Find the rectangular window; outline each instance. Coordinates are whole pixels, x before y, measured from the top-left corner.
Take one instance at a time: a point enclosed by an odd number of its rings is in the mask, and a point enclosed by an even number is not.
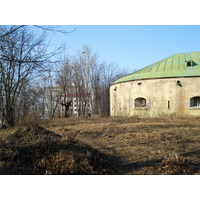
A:
[[[168,101],[168,109],[172,108],[170,106],[170,101]]]

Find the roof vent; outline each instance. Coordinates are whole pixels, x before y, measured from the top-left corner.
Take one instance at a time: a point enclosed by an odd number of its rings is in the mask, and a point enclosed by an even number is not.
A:
[[[192,67],[193,65],[193,61],[191,60],[187,60],[185,61],[186,63],[187,68],[188,67]]]

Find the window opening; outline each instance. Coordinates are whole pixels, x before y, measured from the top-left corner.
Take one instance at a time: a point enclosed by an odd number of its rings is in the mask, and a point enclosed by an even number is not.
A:
[[[187,60],[185,61],[186,63],[187,68],[188,67],[192,67],[193,65],[193,61],[191,60]]]
[[[138,107],[146,107],[146,99],[144,98],[139,98],[135,99],[135,105],[136,109]]]
[[[170,109],[170,101],[168,101],[168,109]]]
[[[190,99],[190,107],[200,107],[200,97],[194,97]]]

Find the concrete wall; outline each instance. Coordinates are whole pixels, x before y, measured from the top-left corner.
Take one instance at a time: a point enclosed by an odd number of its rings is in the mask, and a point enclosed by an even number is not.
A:
[[[110,107],[111,105],[110,114],[112,116],[130,116],[153,117],[161,117],[171,115],[194,115],[192,116],[200,115],[200,107],[190,107],[190,98],[196,96],[200,96],[200,77],[188,77],[184,78],[172,78],[158,79],[140,80],[134,81],[115,84],[110,87]],[[135,99],[140,97],[146,99],[146,107],[135,107]],[[176,83],[180,80],[181,86]]]

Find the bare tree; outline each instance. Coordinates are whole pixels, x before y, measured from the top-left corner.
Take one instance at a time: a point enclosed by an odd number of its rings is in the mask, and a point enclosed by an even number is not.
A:
[[[48,118],[51,119],[55,117],[59,117],[60,115],[61,114],[57,111],[59,107],[59,102],[61,97],[60,94],[60,88],[55,85],[56,84],[55,79],[55,70],[50,69],[47,73],[45,77],[43,79],[43,87],[44,105],[44,118]]]
[[[62,107],[62,110],[64,110],[64,117],[68,117],[72,114],[73,110],[73,94],[75,93],[75,89],[73,79],[73,73],[70,61],[69,59],[64,59],[64,61],[61,66],[59,71],[56,71],[56,84],[60,89],[60,98],[58,102]],[[70,107],[72,107],[71,112],[71,113],[69,113]]]
[[[71,66],[71,74],[68,79],[68,83],[70,78],[73,82],[75,86],[76,92],[78,95],[78,104],[79,116],[87,116],[90,114],[108,116],[110,112],[109,99],[109,92],[110,84],[116,79],[126,74],[126,72],[119,70],[118,66],[114,63],[106,64],[105,62],[99,63],[97,53],[93,52],[91,48],[85,45],[83,46],[81,51],[79,51],[77,56],[72,59]],[[70,69],[70,64],[67,68]]]
[[[48,88],[49,93],[46,97],[48,96],[49,102],[46,107],[48,107],[52,110],[61,109],[61,113],[65,113],[60,117],[68,117],[72,114],[74,106],[74,99],[76,99],[76,108],[78,111],[78,116],[84,116],[86,117],[92,114],[94,115],[109,116],[110,111],[109,92],[110,84],[116,79],[126,74],[120,70],[119,70],[117,65],[113,63],[108,64],[104,62],[99,63],[97,53],[92,51],[90,47],[84,45],[75,57],[65,59],[55,67],[54,73],[55,81],[55,85]],[[57,92],[57,98],[55,98],[54,88]],[[49,82],[52,84],[52,81]],[[51,115],[52,117],[55,115]]]
[[[60,53],[63,49],[60,48],[52,52],[48,52],[48,46],[45,42],[45,36],[44,34],[37,38],[32,34],[27,26],[15,28],[17,27],[1,26],[0,29],[0,36],[0,72],[1,104],[2,116],[8,126],[14,126],[16,119],[16,109],[15,107],[22,92],[26,87],[34,78],[38,78],[47,68],[51,58]]]
[[[75,92],[77,96],[77,104],[78,116],[84,116],[85,114],[85,89],[84,82],[85,84],[84,77],[82,75],[82,66],[78,57],[74,57],[72,61],[72,65],[73,78],[72,80],[74,84],[75,88]]]
[[[43,31],[55,33],[59,33],[68,35],[77,30],[76,29],[76,28],[70,31],[62,30],[59,29],[59,26],[48,26],[44,25],[46,26],[38,25],[33,25],[28,27],[34,27],[38,29],[41,29]],[[14,26],[9,26],[6,31],[2,34],[0,35],[0,39],[2,39],[6,36],[13,33],[18,30],[28,25],[12,25]]]
[[[27,122],[32,122],[37,121],[43,118],[44,114],[44,100],[43,89],[40,85],[39,83],[35,84],[28,84],[24,87],[22,89],[18,98],[17,102],[15,102],[15,116],[16,114],[15,121],[19,124],[23,124]]]
[[[98,66],[98,57],[96,52],[92,52],[91,48],[89,46],[85,45],[84,44],[81,51],[79,51],[78,56],[74,58],[73,66],[75,82],[76,87],[79,94],[80,95],[79,100],[80,98],[79,104],[81,105],[80,110],[80,114],[81,112],[83,116],[87,116],[94,113],[92,113],[94,109],[94,104],[93,100],[94,98],[92,84],[92,80],[94,76],[95,71]]]
[[[5,38],[3,37],[7,37],[6,36],[13,33],[19,29],[25,26],[26,25],[21,25],[15,26],[17,25],[13,26],[15,25],[9,27],[5,30],[3,30],[5,31],[1,33],[0,38],[1,40]]]
[[[120,72],[117,65],[114,63],[106,64],[108,63],[103,62],[102,63],[98,65],[98,67],[95,72],[93,76],[92,89],[93,87],[94,97],[94,114],[104,116],[109,116],[110,110],[110,96],[109,91],[110,85],[115,79],[116,81],[116,77],[120,77]]]

